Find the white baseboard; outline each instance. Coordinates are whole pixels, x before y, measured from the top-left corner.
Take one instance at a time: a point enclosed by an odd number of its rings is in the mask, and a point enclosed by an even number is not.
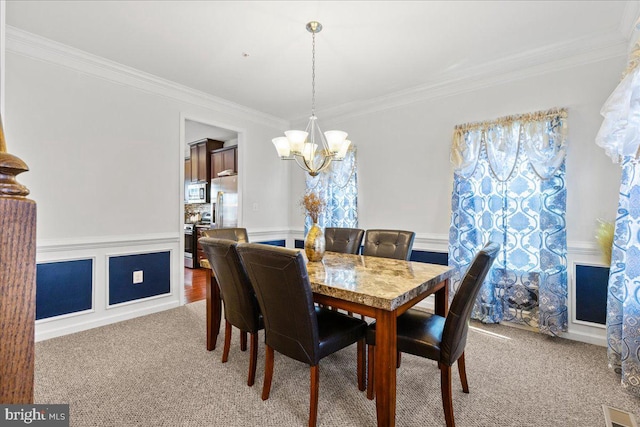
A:
[[[559,338],[562,338],[586,343],[606,347],[607,345],[606,330],[602,328],[586,327],[582,325],[576,325],[574,328],[570,323],[568,331],[561,334]],[[416,307],[423,308],[433,312],[435,308],[434,303],[434,297],[429,297],[416,305]],[[521,328],[517,325],[506,322],[505,323],[501,323],[502,325],[516,328]],[[578,327],[584,330],[576,330],[576,327]],[[531,330],[528,328],[522,327],[522,329]]]
[[[135,309],[111,315],[101,315],[97,318],[93,314],[88,315],[87,320],[83,320],[79,317],[75,317],[73,323],[63,326],[56,324],[56,322],[48,322],[40,324],[36,324],[35,331],[35,341],[37,342],[94,328],[111,324],[135,318],[178,307],[181,306],[177,300],[159,303],[153,306]]]

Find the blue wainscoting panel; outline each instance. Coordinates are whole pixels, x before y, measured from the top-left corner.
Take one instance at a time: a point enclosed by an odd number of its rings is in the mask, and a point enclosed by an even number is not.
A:
[[[286,246],[286,241],[284,240],[273,240],[271,241],[267,241],[255,242],[257,243],[270,245],[284,247]]]
[[[434,264],[444,265],[448,265],[448,253],[434,252],[418,250],[412,250],[410,261],[414,261],[427,263]]]
[[[109,277],[109,305],[112,305],[135,300],[170,293],[170,251],[153,253],[118,256],[109,257],[108,265]],[[133,284],[133,272],[143,270],[143,282],[139,284]]]
[[[92,309],[93,263],[93,258],[67,261],[37,264],[36,279],[36,320],[58,316]]]
[[[576,321],[578,320],[606,325],[606,320],[607,292],[609,273],[609,269],[604,267],[581,265],[576,265],[575,274]]]
[[[304,240],[295,239],[294,243],[294,247],[298,249],[303,249],[304,247]]]

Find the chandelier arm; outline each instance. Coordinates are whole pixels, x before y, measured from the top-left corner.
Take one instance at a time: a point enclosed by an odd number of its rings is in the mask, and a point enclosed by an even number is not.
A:
[[[294,159],[299,167],[309,173],[312,174],[314,171],[303,156],[298,155],[294,155]],[[302,162],[299,160],[302,159]]]
[[[350,148],[349,151],[353,151],[354,152],[354,156],[351,163],[351,169],[348,177],[343,184],[336,183],[336,186],[341,189],[344,189],[349,183],[355,172],[356,167],[355,148]],[[346,159],[346,155],[344,159],[336,159],[337,161],[341,161]]]
[[[323,161],[319,168],[315,171],[318,173],[322,172],[323,171],[331,164],[332,158],[329,156],[325,156],[324,158],[323,156]]]

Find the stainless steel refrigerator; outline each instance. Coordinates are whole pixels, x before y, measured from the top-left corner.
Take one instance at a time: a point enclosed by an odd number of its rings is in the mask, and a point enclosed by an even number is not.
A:
[[[211,194],[212,220],[211,228],[234,228],[238,226],[238,210],[237,175],[231,175],[212,179],[210,188]]]

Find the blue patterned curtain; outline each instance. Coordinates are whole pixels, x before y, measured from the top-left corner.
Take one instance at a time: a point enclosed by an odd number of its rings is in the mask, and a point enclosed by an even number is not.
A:
[[[638,158],[640,149],[640,60],[640,20],[636,25],[628,67],[622,80],[607,100],[601,110],[604,119],[595,143],[604,148],[607,154],[616,162],[622,162],[622,172],[618,208],[613,241],[608,288],[606,324],[607,328],[608,360],[609,366],[621,375],[621,385],[631,393],[640,397],[640,167]]]
[[[463,274],[476,254],[488,240],[502,244],[502,251],[486,278],[473,310],[472,317],[487,323],[495,323],[506,320],[538,328],[543,332],[554,336],[567,329],[566,227],[565,222],[566,198],[564,161],[566,150],[566,111],[553,111],[523,116],[506,118],[494,122],[461,126],[456,128],[452,151],[452,160],[455,166],[449,246],[449,264],[458,268],[458,276],[452,280],[453,290],[457,289]]]
[[[306,182],[307,191],[313,191],[326,203],[326,207],[318,219],[318,223],[323,230],[327,227],[336,227],[357,228],[358,223],[357,206],[357,177],[356,148],[352,146],[343,161],[333,161],[327,169],[315,177],[307,175]],[[312,224],[311,218],[307,216],[305,220],[305,236]]]
[[[622,374],[622,385],[640,397],[640,167],[634,158],[626,157],[623,162],[618,214],[616,221],[609,281],[607,308],[607,333],[609,366],[617,372]]]

